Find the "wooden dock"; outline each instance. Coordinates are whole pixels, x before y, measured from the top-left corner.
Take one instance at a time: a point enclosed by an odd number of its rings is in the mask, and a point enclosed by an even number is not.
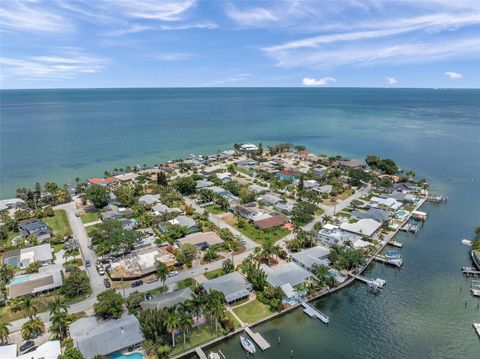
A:
[[[480,276],[480,271],[479,271],[472,267],[462,267],[462,273],[466,275],[467,276],[474,276],[472,277]]]
[[[389,259],[385,258],[387,257],[379,256],[374,256],[373,259],[378,262],[395,266],[399,268],[400,267],[403,265],[403,261],[401,258]]]
[[[365,276],[357,275],[354,277],[359,280],[364,283],[365,283],[371,287],[378,289],[382,289],[386,283],[386,281],[380,278],[373,279],[364,277]]]
[[[401,248],[403,247],[403,243],[394,241],[395,240],[390,240],[388,243],[388,244],[396,247]]]
[[[263,351],[269,348],[270,348],[270,343],[264,339],[262,335],[261,334],[257,332],[253,332],[248,326],[247,328],[246,326],[245,331],[255,342],[261,349]]]
[[[323,323],[328,324],[329,322],[329,317],[318,310],[314,308],[307,303],[302,301],[301,305],[304,307],[304,312],[311,317],[315,317],[321,320]]]
[[[196,347],[195,349],[195,353],[197,354],[200,359],[207,359],[207,357],[203,350],[199,347]]]

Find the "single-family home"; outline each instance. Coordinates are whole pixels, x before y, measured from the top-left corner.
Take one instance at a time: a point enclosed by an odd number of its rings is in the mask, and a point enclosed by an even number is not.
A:
[[[275,206],[278,203],[282,201],[282,198],[279,196],[272,194],[265,194],[258,197],[258,199],[259,201],[271,206]]]
[[[51,340],[53,341],[48,341],[35,347],[30,348],[27,353],[17,356],[17,344],[9,344],[0,346],[0,358],[3,359],[56,359],[62,354],[61,349],[60,340]]]
[[[277,179],[282,180],[290,180],[292,181],[296,179],[296,178],[299,174],[299,172],[295,170],[284,170],[280,171],[277,171],[275,175]]]
[[[243,275],[238,272],[232,272],[227,274],[207,281],[202,284],[205,291],[214,290],[218,291],[223,293],[225,297],[225,302],[230,305],[243,300],[248,299],[252,290],[252,286]]]
[[[361,219],[355,223],[341,223],[340,228],[345,231],[363,236],[367,236],[371,237],[378,233],[381,228],[382,223],[376,221],[370,218],[365,219]]]
[[[151,300],[141,302],[140,306],[142,310],[152,309],[156,309],[169,308],[186,302],[192,299],[192,290],[188,287],[182,289],[176,290],[168,293],[164,293],[154,296]]]
[[[370,208],[366,211],[363,211],[355,210],[351,212],[351,216],[355,219],[365,219],[370,218],[375,220],[381,223],[388,222],[390,219],[390,212],[380,209],[374,208]]]
[[[6,211],[12,209],[17,209],[22,207],[25,203],[22,199],[18,198],[11,198],[13,199],[8,199],[0,200],[0,212]]]
[[[206,188],[214,186],[214,183],[210,181],[206,180],[197,180],[196,183],[196,188],[199,189]]]
[[[316,167],[312,169],[312,171],[315,176],[319,176],[319,177],[323,175],[325,172],[326,168],[322,167]]]
[[[139,196],[138,202],[143,205],[152,205],[158,202],[160,202],[160,195],[158,194],[148,194],[140,197]]]
[[[182,215],[180,215],[169,221],[168,222],[174,225],[178,225],[187,228],[188,232],[195,232],[199,230],[199,228],[194,219],[190,217]]]
[[[312,190],[320,194],[330,194],[332,192],[333,188],[333,186],[331,185],[325,185],[321,186],[312,188]]]
[[[276,204],[275,207],[277,209],[285,214],[290,215],[293,211],[295,207],[296,203],[295,201],[287,199],[284,203],[283,201]]]
[[[23,222],[18,225],[20,231],[23,238],[25,238],[31,235],[35,236],[40,242],[42,242],[50,238],[51,234],[47,224],[41,220],[33,219],[35,220],[30,220]]]
[[[397,210],[402,206],[402,203],[393,198],[372,197],[370,200],[369,206],[374,208],[378,208],[380,209],[396,211]]]
[[[219,173],[216,173],[216,177],[224,183],[231,181],[232,177],[232,174],[228,172],[223,172]]]
[[[216,186],[212,186],[212,187],[207,188],[212,191],[218,195],[224,198],[228,201],[230,205],[237,203],[239,201],[238,197],[235,196],[230,192],[221,187]]]
[[[115,176],[114,177],[114,178],[121,182],[131,182],[135,180],[138,176],[136,173],[131,172],[129,173],[120,174]]]
[[[351,168],[356,169],[363,169],[367,168],[365,161],[361,160],[337,160],[332,163],[333,168],[334,167],[338,167],[342,169],[347,169]]]
[[[289,284],[293,287],[298,286],[310,280],[313,275],[305,269],[296,264],[292,262],[288,262],[290,263],[280,264],[274,267],[270,267],[264,264],[261,264],[260,267],[267,275],[267,279],[268,283],[274,287],[280,287],[285,284]]]
[[[397,183],[393,185],[393,191],[397,191],[406,193],[410,193],[415,192],[418,190],[418,186],[415,185],[409,182],[404,182],[400,183]]]
[[[264,187],[254,183],[248,187],[249,189],[250,190],[258,194],[260,193],[264,193],[264,192],[268,191],[268,187]]]
[[[119,182],[119,180],[113,177],[110,177],[106,178],[92,178],[88,179],[88,183],[92,185],[109,186],[113,185]]]
[[[129,315],[115,320],[100,321],[93,317],[89,317],[81,318],[72,323],[69,328],[70,334],[74,344],[86,359],[90,359],[98,355],[107,356],[112,353],[124,350],[138,347],[145,339],[138,320],[134,315]]]
[[[321,265],[328,266],[330,263],[329,259],[330,249],[326,247],[322,246],[316,246],[311,248],[306,249],[292,255],[292,260],[299,265],[308,270],[311,271],[316,267]]]
[[[8,284],[8,296],[10,299],[32,294],[34,296],[61,287],[63,283],[63,279],[61,269],[61,265],[49,265],[44,267],[40,267],[39,272],[36,273],[26,274],[14,277]]]
[[[177,239],[176,242],[178,246],[189,244],[198,246],[202,250],[203,250],[211,246],[217,245],[223,243],[223,241],[213,230],[208,232],[203,232],[193,233],[181,238]]]
[[[42,265],[47,265],[52,263],[53,259],[52,249],[49,243],[26,248],[24,248],[7,251],[3,253],[3,263],[12,265],[16,267],[23,268],[36,261],[42,262]]]
[[[256,220],[253,221],[254,226],[257,228],[262,229],[266,229],[283,226],[284,225],[290,222],[290,218],[285,215],[280,213],[273,212],[269,212],[271,213],[268,213],[269,217]]]
[[[353,243],[355,241],[362,238],[359,235],[345,231],[341,230],[339,226],[331,224],[325,224],[322,228],[317,235],[317,240],[325,244],[330,245],[342,244],[348,241]]]
[[[181,213],[182,211],[181,209],[177,208],[171,208],[161,203],[158,203],[152,207],[152,211],[154,215],[166,214],[167,213],[172,213],[176,212]]]

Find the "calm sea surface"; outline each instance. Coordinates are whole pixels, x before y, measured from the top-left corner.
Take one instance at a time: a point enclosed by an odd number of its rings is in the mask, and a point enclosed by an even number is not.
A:
[[[480,322],[480,303],[469,294],[470,281],[461,276],[460,267],[469,263],[468,249],[460,244],[461,239],[471,236],[473,228],[480,225],[480,90],[369,89],[108,89],[102,90],[48,90],[0,91],[0,199],[14,196],[15,188],[49,180],[61,183],[71,181],[76,177],[101,176],[104,170],[183,157],[191,153],[211,153],[231,147],[236,141],[270,144],[287,141],[305,145],[312,151],[361,158],[370,153],[394,159],[401,167],[414,169],[420,177],[426,177],[434,188],[448,195],[448,204],[440,206],[426,205],[431,218],[417,235],[400,234],[397,239],[406,243],[401,252],[406,265],[399,271],[379,265],[372,265],[369,276],[384,278],[388,285],[378,296],[368,293],[364,284],[356,283],[314,304],[332,318],[328,326],[309,318],[300,310],[255,328],[272,343],[272,349],[256,354],[256,358],[290,358],[293,349],[293,358],[480,358],[480,342],[473,331],[472,321]],[[216,346],[229,358],[245,358],[237,337]]]

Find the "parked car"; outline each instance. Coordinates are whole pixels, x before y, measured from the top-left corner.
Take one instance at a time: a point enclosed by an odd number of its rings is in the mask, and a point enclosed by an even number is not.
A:
[[[72,272],[72,267],[70,266],[68,267],[66,267],[65,272],[67,273]]]
[[[146,301],[153,299],[153,295],[151,293],[147,292],[145,295],[145,300],[148,300]]]
[[[85,266],[88,267],[92,266],[91,265],[91,261],[90,260],[86,260],[85,262]]]
[[[103,281],[106,288],[110,288],[111,286],[111,285],[110,281],[106,278],[105,277],[104,281]]]
[[[105,271],[103,267],[101,266],[97,266],[97,270],[100,275],[104,275],[105,273]]]
[[[36,346],[34,346],[24,352],[22,353],[25,354],[30,353],[35,351],[35,349],[36,351],[38,347]]]
[[[178,271],[171,271],[170,273],[169,271],[168,277],[172,277],[178,275]]]
[[[142,280],[138,280],[133,282],[132,281],[131,287],[137,287],[143,285],[143,281]]]
[[[148,279],[147,282],[148,283],[152,283],[158,281],[158,278],[156,277],[152,277]]]
[[[35,344],[33,340],[29,340],[21,343],[19,347],[20,352],[23,352],[35,346]]]

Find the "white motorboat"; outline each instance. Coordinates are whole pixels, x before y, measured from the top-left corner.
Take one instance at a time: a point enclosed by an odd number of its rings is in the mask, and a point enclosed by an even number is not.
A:
[[[240,339],[242,347],[248,352],[255,355],[256,349],[253,343],[245,336],[240,336]]]

